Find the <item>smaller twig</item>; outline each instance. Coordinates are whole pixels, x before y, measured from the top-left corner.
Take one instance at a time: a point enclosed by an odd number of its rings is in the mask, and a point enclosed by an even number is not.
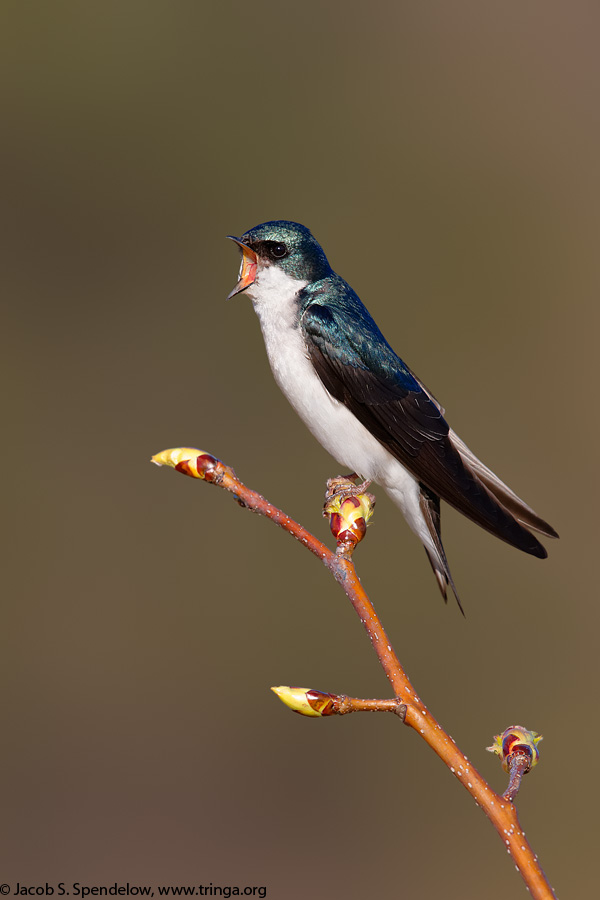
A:
[[[343,715],[354,712],[391,712],[398,715],[403,722],[408,708],[398,698],[384,699],[367,699],[350,697],[346,695],[328,693],[309,688],[282,685],[270,688],[285,705],[298,714],[310,717],[318,717],[336,715]]]
[[[509,784],[506,790],[503,794],[503,798],[512,802],[516,796],[521,786],[522,777],[530,771],[531,767],[531,759],[525,754],[511,754],[508,759],[509,773]]]

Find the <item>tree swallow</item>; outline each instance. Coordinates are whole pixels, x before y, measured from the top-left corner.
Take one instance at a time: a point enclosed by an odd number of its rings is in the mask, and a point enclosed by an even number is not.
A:
[[[389,345],[358,296],[344,280],[331,269],[324,252],[307,227],[289,221],[273,221],[256,226],[235,240],[243,253],[238,283],[227,299],[243,291],[249,295],[259,319],[271,368],[281,390],[319,442],[338,462],[366,480],[379,483],[403,513],[409,525],[422,542],[445,601],[449,584],[462,610],[441,540],[440,523],[440,498],[498,538],[540,559],[548,554],[529,528],[553,538],[559,535],[494,474],[468,448],[445,422],[444,409]]]

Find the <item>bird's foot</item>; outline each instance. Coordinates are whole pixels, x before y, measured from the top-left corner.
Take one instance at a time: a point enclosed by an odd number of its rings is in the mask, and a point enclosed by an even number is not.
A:
[[[327,480],[326,503],[335,497],[342,497],[343,499],[365,493],[371,484],[371,480],[366,480],[357,485],[356,482],[360,476],[356,473],[349,473],[351,474],[337,476]]]
[[[351,498],[359,498],[364,497],[371,511],[374,506],[376,499],[374,495],[367,493],[367,488],[372,484],[370,480],[363,481],[359,484],[354,483],[361,477],[354,473],[347,475],[341,475],[327,480],[323,516],[328,517],[334,508],[338,510],[345,501]]]

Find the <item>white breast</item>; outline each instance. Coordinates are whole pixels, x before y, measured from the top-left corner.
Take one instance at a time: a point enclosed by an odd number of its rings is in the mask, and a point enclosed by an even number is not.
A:
[[[317,439],[338,462],[368,479],[379,480],[393,458],[344,405],[332,397],[322,384],[311,363],[298,321],[298,293],[307,283],[292,278],[273,265],[261,271],[258,282],[248,290],[260,323],[270,364],[277,383],[291,404]]]

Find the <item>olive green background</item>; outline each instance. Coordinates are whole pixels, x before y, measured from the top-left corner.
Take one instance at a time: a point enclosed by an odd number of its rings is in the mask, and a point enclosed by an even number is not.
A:
[[[506,776],[485,748],[502,728],[517,722],[544,733],[540,766],[526,780],[518,802],[523,826],[561,897],[582,897],[597,880],[598,701],[597,380],[600,113],[597,5],[592,3],[222,2],[2,3],[0,18],[4,438],[5,519],[2,616],[2,826],[0,880],[9,884],[86,883],[265,885],[268,898],[525,898],[525,889],[493,828],[432,752],[392,716],[357,716],[319,721],[292,716],[268,690],[289,682],[363,696],[389,696],[388,686],[350,604],[319,563],[270,523],[244,512],[219,490],[149,465],[150,455],[169,446],[199,446],[234,466],[241,478],[328,541],[320,510],[325,478],[340,471],[291,411],[270,376],[257,321],[246,296],[223,300],[237,280],[239,252],[223,238],[269,219],[289,218],[309,225],[337,269],[365,300],[390,342],[446,407],[449,420],[470,447],[561,532],[544,563],[521,554],[444,508],[444,542],[468,617],[443,604],[423,550],[381,490],[373,526],[356,556],[361,576],[421,697],[496,789],[504,790]]]

